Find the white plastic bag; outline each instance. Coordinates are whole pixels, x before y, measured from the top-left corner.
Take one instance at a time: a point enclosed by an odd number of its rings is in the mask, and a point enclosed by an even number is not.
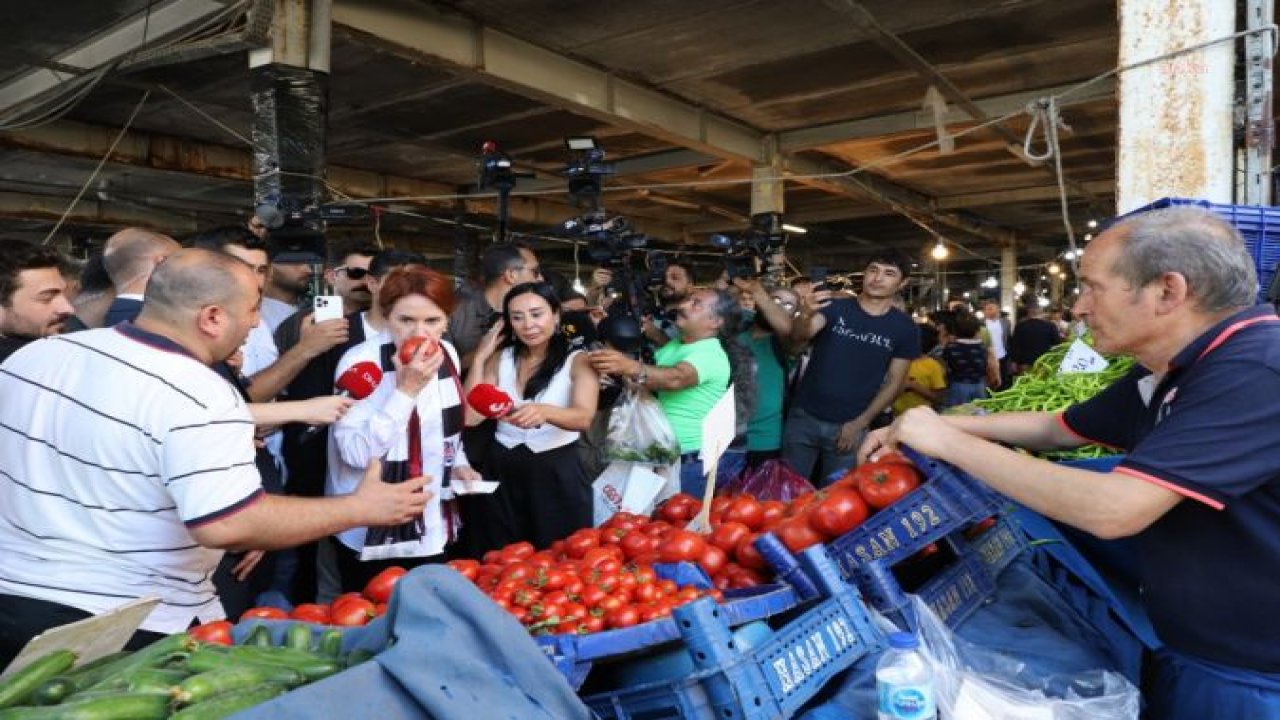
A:
[[[659,502],[675,492],[673,487],[678,488],[679,466],[677,461],[674,472],[667,466],[656,467],[634,462],[613,461],[593,483],[594,509],[593,514],[594,524],[598,526],[622,510],[641,515],[649,515]]]
[[[1098,670],[1064,676],[1031,676],[1017,659],[968,642],[956,636],[918,596],[912,596],[912,605],[917,618],[920,651],[930,663],[934,672],[935,694],[940,717],[957,720],[1137,720],[1141,705],[1140,691],[1120,673]]]
[[[612,411],[604,447],[605,457],[611,461],[622,461],[660,465],[668,465],[679,460],[680,450],[674,431],[660,405],[648,390],[642,388],[629,388]]]

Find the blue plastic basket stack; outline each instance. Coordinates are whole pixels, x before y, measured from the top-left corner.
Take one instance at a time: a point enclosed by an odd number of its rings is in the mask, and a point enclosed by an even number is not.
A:
[[[1280,262],[1280,207],[1216,204],[1204,200],[1181,198],[1164,198],[1126,214],[1124,217],[1151,210],[1182,205],[1193,205],[1206,208],[1221,216],[1233,225],[1241,234],[1254,261],[1260,283],[1259,300],[1264,300],[1267,291],[1275,275],[1277,266]]]

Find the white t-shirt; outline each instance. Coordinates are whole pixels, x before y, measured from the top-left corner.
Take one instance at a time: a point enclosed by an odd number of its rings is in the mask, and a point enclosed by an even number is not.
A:
[[[274,298],[264,297],[261,304],[260,313],[261,318],[267,325],[271,333],[275,332],[284,321],[299,309],[295,306]]]
[[[126,325],[37,340],[13,355],[0,369],[0,573],[0,593],[34,597],[98,614],[137,598],[155,594],[163,601],[141,626],[145,630],[170,633],[186,629],[194,618],[207,622],[224,616],[210,579],[224,552],[199,546],[188,529],[226,517],[262,497],[263,489],[254,463],[253,422],[237,389],[172,341]]]
[[[1001,318],[994,319],[984,319],[984,324],[990,338],[991,346],[997,359],[1003,359],[1007,353],[1007,344],[1008,338],[1004,337],[1004,328]]]

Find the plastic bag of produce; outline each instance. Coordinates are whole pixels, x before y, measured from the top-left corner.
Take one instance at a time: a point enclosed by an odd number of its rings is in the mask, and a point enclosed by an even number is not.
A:
[[[1141,705],[1140,691],[1120,673],[1101,669],[1066,675],[1037,673],[1023,661],[990,648],[972,644],[956,636],[919,597],[912,597],[912,606],[918,622],[918,635],[921,651],[933,669],[935,697],[940,716],[981,720],[1000,720],[1004,718],[1036,718],[1046,720],[1137,720]]]
[[[814,492],[815,488],[809,481],[799,475],[781,459],[768,460],[753,471],[744,473],[728,485],[727,494],[749,494],[760,500],[777,500],[788,502],[800,496]]]
[[[650,392],[643,388],[629,389],[613,410],[604,447],[606,459],[613,461],[617,460],[655,465],[668,465],[679,461],[680,450],[674,431],[660,405]]]

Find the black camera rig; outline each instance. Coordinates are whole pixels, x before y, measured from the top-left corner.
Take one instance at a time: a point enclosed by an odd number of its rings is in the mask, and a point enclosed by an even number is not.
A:
[[[724,267],[729,279],[759,277],[772,286],[779,284],[785,272],[783,252],[787,243],[781,213],[770,212],[752,215],[750,228],[744,233],[735,235],[714,234],[709,237],[712,245],[725,250]]]

